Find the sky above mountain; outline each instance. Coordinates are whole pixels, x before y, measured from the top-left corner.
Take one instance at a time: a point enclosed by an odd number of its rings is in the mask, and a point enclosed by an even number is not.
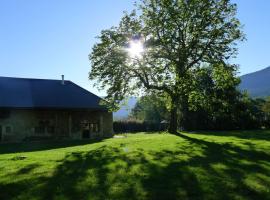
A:
[[[84,0],[77,1],[69,0],[48,0],[44,1],[28,0],[0,0],[0,76],[60,79],[61,74],[64,74],[66,78],[99,95],[104,95],[105,93],[96,90],[88,79],[88,73],[90,70],[90,63],[87,57],[101,30],[117,25],[125,10],[130,11],[133,7],[133,1],[123,0],[98,0],[94,1]],[[270,28],[269,24],[270,18],[270,1],[264,0],[234,0],[238,5],[238,17],[244,25],[243,29],[247,36],[247,40],[243,43],[239,44],[239,56],[231,62],[240,64],[240,74],[244,74],[262,69],[270,64],[269,58],[270,46]]]

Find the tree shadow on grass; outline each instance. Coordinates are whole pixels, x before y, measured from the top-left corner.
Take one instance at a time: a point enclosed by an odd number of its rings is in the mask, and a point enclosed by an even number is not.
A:
[[[182,168],[177,162],[171,162],[165,166],[160,166],[147,157],[142,148],[134,152],[127,153],[120,147],[102,147],[94,151],[81,153],[72,153],[66,156],[62,163],[58,167],[53,177],[49,179],[42,190],[44,192],[41,199],[109,199],[178,199],[181,197],[195,197],[197,192],[202,197],[200,187],[194,174],[185,167]],[[159,155],[151,153],[148,155],[157,160]],[[171,156],[171,152],[166,152],[166,156]]]
[[[270,188],[270,167],[261,164],[266,162],[269,164],[270,159],[270,155],[264,152],[255,150],[254,148],[246,149],[241,148],[230,144],[229,143],[221,144],[198,139],[184,135],[180,134],[179,136],[197,145],[201,145],[205,151],[204,152],[204,157],[201,158],[193,157],[188,163],[189,166],[201,166],[207,173],[212,183],[215,183],[215,190],[220,192],[217,199],[230,199],[234,197],[242,197],[245,199],[270,199],[270,191],[266,188]],[[255,179],[257,174],[263,175],[268,178],[264,180],[261,179],[260,181],[264,187],[264,191],[258,192],[257,188],[252,188],[252,185],[248,185],[245,180],[253,173]],[[225,168],[221,170],[218,170],[213,167],[216,164],[222,164]],[[231,181],[226,183],[226,179]],[[231,196],[227,196],[230,192]],[[254,183],[254,187],[255,185],[258,183]]]
[[[173,199],[257,199],[261,200],[270,198],[269,190],[263,188],[263,186],[270,188],[270,169],[260,163],[269,163],[270,159],[270,155],[260,151],[243,149],[239,147],[228,144],[220,144],[197,139],[184,135],[180,135],[186,145],[180,145],[175,149],[163,149],[159,151],[147,151],[142,148],[134,150],[127,151],[123,145],[115,146],[103,146],[97,149],[90,151],[68,153],[56,168],[52,176],[44,177],[46,176],[33,177],[28,180],[21,180],[7,184],[0,184],[0,199],[78,199],[164,199],[168,200]],[[260,189],[253,188],[245,182],[248,175],[253,175],[262,185]],[[258,173],[265,176],[257,177]]]
[[[39,167],[41,165],[37,164],[30,164],[26,166],[19,169],[16,173],[17,175],[28,174],[34,170],[35,169]]]
[[[192,134],[206,135],[211,136],[223,136],[227,137],[230,136],[242,139],[249,139],[262,140],[266,140],[270,141],[270,130],[248,130],[246,131],[203,131],[193,132]]]
[[[0,154],[17,153],[22,152],[26,152],[41,151],[54,149],[70,147],[74,146],[78,146],[86,144],[90,144],[100,142],[103,140],[101,139],[87,139],[85,140],[58,140],[50,141],[30,142],[10,143],[8,143],[0,144]]]

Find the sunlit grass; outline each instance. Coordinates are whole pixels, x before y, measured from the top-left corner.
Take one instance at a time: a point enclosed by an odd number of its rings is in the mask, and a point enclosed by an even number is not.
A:
[[[164,134],[128,134],[126,138],[109,139],[93,142],[85,141],[42,143],[0,144],[0,199],[137,199],[270,199],[270,131],[249,131],[247,132],[228,132],[186,133],[179,136]]]

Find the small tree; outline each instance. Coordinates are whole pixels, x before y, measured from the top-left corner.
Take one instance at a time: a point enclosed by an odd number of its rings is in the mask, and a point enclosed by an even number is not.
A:
[[[170,100],[170,121],[169,132],[176,133],[177,129],[178,113],[180,113],[181,119],[181,126],[186,128],[188,112],[188,97],[191,90],[191,86],[195,80],[193,74],[198,67],[202,64],[213,63],[223,61],[225,62],[236,53],[236,41],[241,40],[244,38],[240,28],[240,23],[236,16],[236,5],[227,0],[142,0],[137,3],[136,10],[129,14],[125,14],[120,22],[119,26],[102,31],[99,37],[100,41],[95,44],[89,57],[92,64],[90,75],[90,79],[97,80],[97,84],[100,89],[107,89],[106,103],[110,103],[112,109],[116,109],[118,104],[128,95],[141,94],[149,91],[163,94],[168,96]]]

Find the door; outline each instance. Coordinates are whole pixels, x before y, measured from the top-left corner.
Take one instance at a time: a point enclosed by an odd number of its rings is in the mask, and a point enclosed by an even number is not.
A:
[[[89,139],[90,138],[90,134],[89,129],[84,129],[82,133],[82,138],[85,139]]]

